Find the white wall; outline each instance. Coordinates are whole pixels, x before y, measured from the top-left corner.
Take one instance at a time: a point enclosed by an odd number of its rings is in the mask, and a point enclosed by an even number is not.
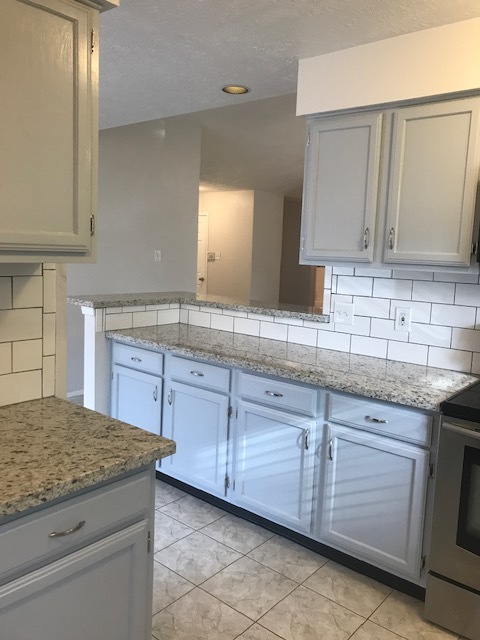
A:
[[[420,31],[299,61],[297,104],[297,115],[311,114],[432,96],[480,88],[480,18]]]
[[[250,299],[250,294],[252,270],[252,240],[254,205],[254,191],[242,191],[200,192],[199,212],[208,213],[208,252],[221,252],[221,260],[207,263],[207,293],[215,295],[232,297],[244,300]]]
[[[252,255],[252,274],[250,299],[255,300],[276,303],[279,298],[280,274],[282,242],[284,197],[280,194],[274,194],[256,190],[254,196],[253,240]]]
[[[165,291],[174,290],[195,291],[197,239],[198,191],[200,167],[200,126],[180,117],[114,128],[100,132],[99,149],[99,198],[97,232],[98,236],[97,263],[89,265],[69,265],[67,273],[67,294]],[[70,393],[82,389],[83,367],[82,317],[80,308],[69,305],[68,328],[68,389]],[[156,263],[153,259],[154,249],[162,249],[162,261]]]

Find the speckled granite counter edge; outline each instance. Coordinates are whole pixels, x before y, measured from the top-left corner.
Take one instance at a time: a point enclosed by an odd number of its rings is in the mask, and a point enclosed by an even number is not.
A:
[[[239,303],[216,300],[207,300],[197,299],[195,294],[183,292],[165,293],[125,294],[86,295],[74,296],[67,297],[67,302],[74,305],[88,307],[97,309],[104,308],[124,307],[144,305],[179,304],[186,304],[199,307],[205,307],[213,309],[222,309],[277,317],[301,319],[321,323],[330,323],[330,318],[329,314],[317,313],[296,309],[288,305],[270,306],[253,302],[248,304]]]
[[[453,391],[446,391],[424,386],[415,386],[407,383],[403,380],[391,381],[348,372],[333,371],[322,371],[310,365],[253,354],[242,353],[234,355],[211,350],[202,345],[182,346],[161,338],[153,339],[144,339],[129,335],[124,330],[108,331],[106,336],[122,343],[161,350],[166,350],[176,354],[204,359],[229,366],[248,369],[252,371],[285,378],[331,390],[355,394],[364,398],[388,402],[412,408],[438,412],[440,403],[452,395]],[[465,387],[472,383],[476,378],[466,375]]]

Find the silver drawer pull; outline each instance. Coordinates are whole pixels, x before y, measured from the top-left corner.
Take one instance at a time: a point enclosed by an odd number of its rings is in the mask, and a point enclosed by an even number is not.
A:
[[[142,359],[137,357],[131,357],[131,360],[134,362],[142,362]]]
[[[194,371],[190,371],[191,375],[198,377],[204,377],[205,374],[199,371],[193,370]]]
[[[76,526],[60,532],[54,531],[48,534],[48,537],[51,538],[63,537],[68,536],[78,531],[85,525],[86,521],[80,521]]]
[[[283,395],[282,393],[266,390],[265,393],[267,396],[278,398],[283,397]]]
[[[376,418],[368,415],[366,417],[365,415],[365,420],[367,420],[367,421],[379,424],[388,424],[388,420]]]
[[[158,387],[156,384],[153,393],[153,398],[155,402],[157,402],[158,396]]]
[[[328,443],[328,446],[327,457],[329,461],[333,461],[333,439],[330,439]]]

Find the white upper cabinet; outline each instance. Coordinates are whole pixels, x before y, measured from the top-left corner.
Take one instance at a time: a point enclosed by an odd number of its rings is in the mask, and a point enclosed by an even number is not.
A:
[[[475,202],[479,166],[478,135],[479,105],[477,100],[464,100],[402,109],[393,114],[393,130],[387,214],[385,262],[422,263],[444,265],[468,266],[470,261]]]
[[[376,223],[382,114],[369,113],[349,117],[315,120],[310,123],[307,136],[306,165],[304,186],[304,204],[301,236],[302,240],[301,257],[303,261],[316,261],[323,258],[336,260],[351,259],[356,261],[371,262],[373,258],[373,243]]]
[[[309,123],[310,142],[307,146],[300,262],[306,264],[329,264],[343,262],[391,263],[395,264],[466,267],[470,266],[475,230],[475,202],[480,162],[479,143],[479,97],[384,110],[383,114],[377,112],[314,118]]]
[[[63,261],[91,259],[96,199],[98,122],[97,117],[98,47],[96,41],[98,11],[79,2],[64,0],[38,0],[31,2],[20,0],[3,0],[0,4],[0,133],[0,210],[0,261]]]

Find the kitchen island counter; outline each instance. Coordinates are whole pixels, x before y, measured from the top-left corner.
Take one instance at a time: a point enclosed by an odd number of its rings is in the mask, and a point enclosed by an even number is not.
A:
[[[152,349],[168,350],[180,355],[190,356],[302,382],[333,390],[345,392],[420,409],[438,411],[440,402],[479,379],[469,374],[387,360],[261,338],[236,334],[229,332],[181,324],[173,324],[111,331],[106,333],[107,337],[125,343]]]
[[[51,397],[0,407],[0,519],[20,514],[28,510],[65,497],[80,490],[90,488],[171,454],[176,450],[174,442],[55,397]]]

